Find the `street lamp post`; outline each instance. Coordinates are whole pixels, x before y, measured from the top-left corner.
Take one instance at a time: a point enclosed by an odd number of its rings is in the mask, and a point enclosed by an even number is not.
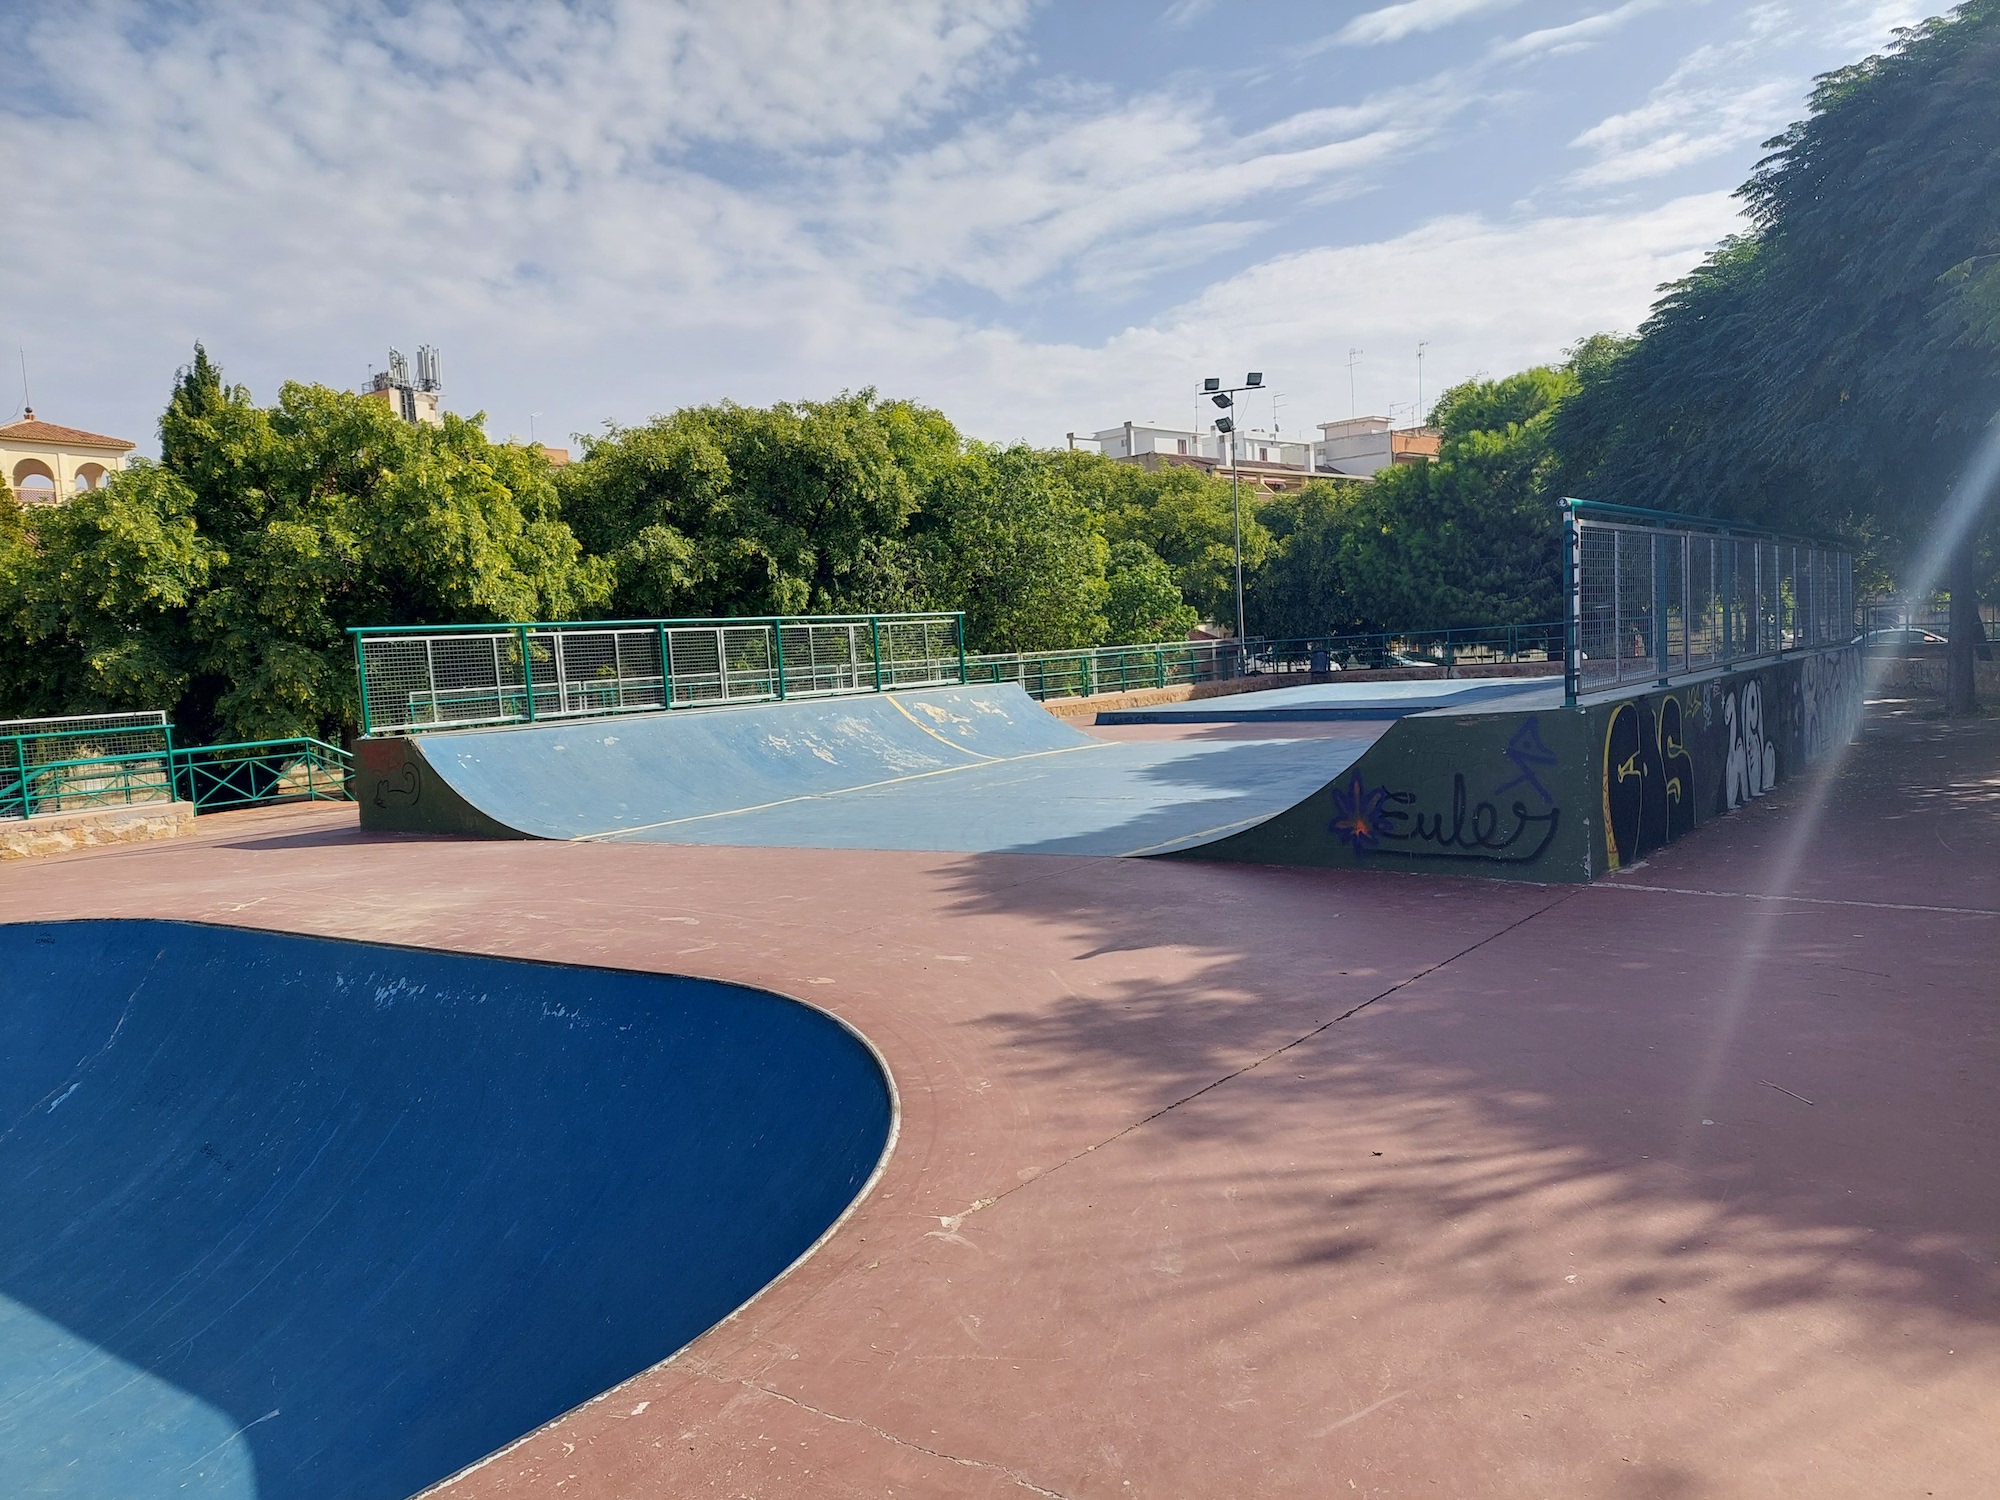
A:
[[[1237,436],[1233,417],[1225,415],[1215,421],[1216,430],[1228,438],[1231,468],[1234,557],[1234,590],[1237,647],[1240,658],[1246,634],[1243,573],[1240,484]],[[1245,390],[1262,388],[1263,376],[1261,372],[1249,372],[1241,386],[1224,388],[1219,377],[1204,378],[1203,389],[1217,407],[1227,412],[1234,408],[1236,395]]]

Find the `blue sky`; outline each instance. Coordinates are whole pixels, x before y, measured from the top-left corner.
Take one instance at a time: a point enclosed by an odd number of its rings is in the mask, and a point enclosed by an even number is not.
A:
[[[13,9],[16,45],[0,58],[0,159],[13,201],[0,275],[0,339],[26,347],[38,415],[155,444],[154,425],[174,370],[197,339],[262,401],[287,377],[358,387],[394,346],[441,346],[449,407],[488,413],[488,432],[557,441],[694,402],[816,397],[867,385],[942,407],[972,436],[1050,443],[1126,419],[1191,421],[1201,376],[1264,370],[1287,430],[1361,411],[1414,412],[1421,340],[1426,400],[1455,380],[1550,359],[1590,331],[1637,326],[1658,283],[1682,273],[1737,222],[1730,194],[1824,69],[1861,57],[1936,7],[1902,0],[1419,0],[1372,4],[969,0],[387,3],[78,4]],[[0,418],[21,401],[6,380]]]

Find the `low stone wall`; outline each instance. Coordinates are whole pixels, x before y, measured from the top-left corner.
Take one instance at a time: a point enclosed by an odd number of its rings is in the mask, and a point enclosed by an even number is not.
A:
[[[1440,667],[1410,667],[1375,670],[1347,670],[1322,674],[1302,673],[1255,674],[1227,680],[1042,700],[1042,708],[1058,718],[1092,720],[1099,711],[1146,707],[1320,683],[1345,683],[1476,678],[1561,676],[1561,662],[1527,662],[1459,666],[1448,674]]]
[[[1889,658],[1867,657],[1868,670],[1882,672],[1873,685],[1878,691],[1911,693],[1921,696],[1943,697],[1946,663],[1943,654]],[[2000,655],[1993,660],[1975,662],[1975,690],[1982,699],[2000,698]]]
[[[0,819],[0,860],[69,853],[83,848],[169,839],[192,833],[196,821],[193,803],[162,801],[44,814],[25,819]]]

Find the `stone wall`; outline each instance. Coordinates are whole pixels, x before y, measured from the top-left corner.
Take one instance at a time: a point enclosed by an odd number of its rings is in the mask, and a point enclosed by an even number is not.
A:
[[[83,848],[175,838],[193,832],[196,809],[188,802],[150,802],[47,814],[24,819],[0,819],[0,859],[18,859],[73,852]]]
[[[1898,657],[1887,659],[1872,656],[1866,660],[1871,673],[1879,672],[1872,685],[1878,691],[1889,693],[1907,692],[1922,696],[1943,697],[1946,661],[1941,649],[1938,655]],[[1986,700],[2000,699],[2000,655],[1993,660],[1975,662],[1975,683],[1977,695]]]

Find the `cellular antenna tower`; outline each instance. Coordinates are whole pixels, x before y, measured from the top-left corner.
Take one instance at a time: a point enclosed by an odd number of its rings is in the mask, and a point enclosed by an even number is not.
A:
[[[434,346],[424,345],[417,349],[415,375],[413,380],[409,361],[398,349],[390,348],[387,369],[373,374],[367,396],[384,402],[399,419],[414,424],[442,426],[441,393],[441,355]]]

